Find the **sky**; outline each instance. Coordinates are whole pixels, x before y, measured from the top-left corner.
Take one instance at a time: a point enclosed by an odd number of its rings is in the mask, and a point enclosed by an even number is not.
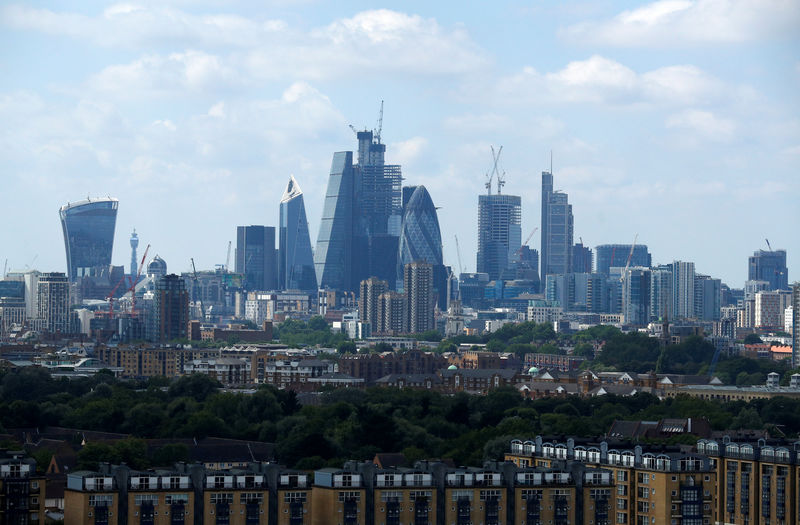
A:
[[[456,235],[464,271],[476,271],[477,202],[492,164],[491,146],[504,146],[499,167],[505,174],[504,193],[522,196],[522,239],[540,225],[541,171],[553,165],[555,188],[567,192],[574,212],[575,240],[591,245],[638,242],[649,246],[654,262],[695,261],[697,271],[739,288],[747,278],[747,256],[768,246],[788,250],[789,281],[800,279],[800,5],[796,0],[666,0],[655,2],[587,1],[397,2],[378,7],[372,2],[169,0],[115,3],[82,1],[3,3],[0,7],[0,260],[13,269],[67,270],[58,207],[91,196],[114,196],[120,200],[112,263],[130,265],[129,235],[135,227],[140,239],[139,258],[147,244],[176,272],[190,271],[192,257],[200,270],[223,264],[237,225],[277,225],[280,196],[293,173],[304,193],[313,244],[316,240],[332,153],[357,148],[351,128],[376,128],[381,100],[385,103],[382,133],[388,163],[401,164],[406,185],[425,184],[438,208],[445,262],[457,268]],[[539,231],[529,243],[539,249]]]

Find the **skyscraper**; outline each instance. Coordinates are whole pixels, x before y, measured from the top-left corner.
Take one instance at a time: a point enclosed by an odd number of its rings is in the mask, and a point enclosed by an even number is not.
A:
[[[568,194],[553,190],[553,174],[544,170],[542,174],[542,215],[541,238],[541,276],[543,281],[548,274],[565,274],[570,272],[572,268],[573,229],[573,221],[572,208],[568,201]]]
[[[162,342],[186,338],[188,333],[189,311],[189,294],[184,279],[176,274],[168,274],[159,278],[155,283],[153,317],[154,325],[151,336],[152,340]]]
[[[359,302],[359,319],[362,323],[369,324],[372,333],[378,333],[378,309],[379,297],[385,292],[389,290],[388,282],[372,277],[366,280],[360,282]]]
[[[42,273],[38,279],[37,302],[38,314],[38,329],[51,333],[71,333],[70,300],[70,287],[68,279],[64,272]]]
[[[712,278],[706,275],[695,274],[695,317],[701,320],[710,321],[720,320],[722,291],[721,290],[721,280]]]
[[[592,273],[593,263],[593,252],[588,246],[584,246],[582,242],[574,244],[572,251],[572,267],[571,271],[575,273]]]
[[[748,280],[754,280],[767,281],[769,284],[769,290],[788,290],[788,271],[786,263],[786,250],[781,250],[771,251],[757,250],[748,260]]]
[[[317,291],[317,280],[314,267],[314,261],[302,191],[293,176],[291,176],[280,203],[280,277],[282,289],[309,290]]]
[[[360,281],[372,276],[387,280],[393,287],[396,276],[396,259],[402,214],[401,168],[397,165],[386,165],[384,159],[386,146],[380,142],[380,136],[371,131],[366,130],[357,132],[358,146],[357,164],[353,164],[353,152],[336,152],[333,157],[314,260],[319,287],[351,291],[356,291]]]
[[[510,267],[512,260],[521,245],[521,198],[518,196],[499,194],[479,195],[477,271],[481,273],[487,273],[491,280],[499,279],[502,272]]]
[[[650,316],[653,321],[666,319],[672,319],[672,314],[674,305],[673,292],[673,275],[671,265],[661,265],[651,269],[650,300]]]
[[[433,265],[434,283],[438,305],[444,311],[447,307],[447,281],[448,273],[443,264],[441,234],[436,209],[428,192],[424,185],[404,189],[404,195],[411,194],[406,200],[404,197],[403,215],[398,254],[397,277],[402,284],[404,266],[412,262],[421,261]]]
[[[622,277],[622,311],[625,324],[637,326],[646,326],[650,320],[650,309],[651,299],[650,295],[651,289],[651,273],[649,268],[639,267],[629,267],[624,273]]]
[[[69,281],[74,283],[79,277],[99,275],[103,271],[108,271],[111,261],[118,204],[118,199],[109,198],[90,199],[61,206],[59,213],[64,237]]]
[[[383,293],[378,297],[377,310],[377,323],[376,327],[377,333],[388,335],[398,335],[407,331],[408,299],[406,294],[390,290]]]
[[[137,255],[137,249],[139,241],[137,233],[134,229],[131,235],[130,241],[131,251],[130,275],[136,277],[138,268]]]
[[[673,306],[672,311],[675,318],[689,319],[696,317],[695,308],[695,267],[693,262],[688,262],[674,261],[671,266],[673,278],[672,293],[673,291]]]
[[[625,268],[630,254],[630,266],[647,267],[652,266],[652,257],[648,250],[647,245],[636,244],[633,248],[633,253],[631,254],[632,244],[606,244],[597,246],[595,248],[596,272],[608,275],[610,268],[614,267]]]
[[[275,247],[275,228],[261,225],[237,226],[237,238],[235,264],[235,272],[244,275],[243,285],[246,290],[253,291],[274,290],[278,285],[278,259]]]
[[[435,328],[434,321],[434,315],[435,299],[433,295],[433,265],[422,262],[412,262],[404,267],[404,292],[408,300],[407,333],[421,333]]]
[[[795,282],[792,287],[792,313],[793,329],[792,338],[793,344],[792,359],[793,367],[800,367],[800,282]]]

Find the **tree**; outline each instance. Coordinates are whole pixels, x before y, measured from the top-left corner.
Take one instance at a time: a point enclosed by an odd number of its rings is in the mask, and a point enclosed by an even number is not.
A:
[[[746,336],[744,340],[745,345],[746,344],[759,344],[763,343],[762,339],[756,334],[752,333]]]
[[[348,353],[353,354],[357,352],[357,347],[354,341],[343,341],[338,344],[337,348],[337,352],[341,354]]]

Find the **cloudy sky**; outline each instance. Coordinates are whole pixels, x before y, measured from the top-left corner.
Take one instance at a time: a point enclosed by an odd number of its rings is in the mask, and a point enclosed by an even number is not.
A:
[[[475,271],[477,199],[491,165],[490,145],[504,145],[501,166],[506,173],[505,192],[523,196],[523,239],[540,221],[540,172],[554,162],[555,187],[569,193],[575,216],[575,237],[588,245],[639,242],[649,245],[655,262],[696,261],[696,269],[740,288],[746,278],[747,255],[769,243],[789,251],[790,280],[800,278],[800,35],[800,3],[795,0],[666,0],[652,3],[610,1],[397,2],[378,9],[373,3],[276,0],[259,2],[163,0],[108,4],[85,0],[80,2],[2,3],[0,11],[0,258],[16,269],[31,266],[44,271],[65,271],[66,265],[57,209],[68,201],[108,195],[120,198],[114,264],[129,264],[129,234],[135,226],[143,247],[149,242],[176,272],[189,270],[192,256],[200,269],[223,263],[237,224],[277,224],[278,202],[291,173],[305,193],[312,240],[316,238],[332,152],[356,148],[350,125],[374,128],[381,100],[385,100],[383,135],[389,162],[402,164],[407,184],[426,184],[439,209],[446,263],[457,265],[454,237],[458,236],[465,270]],[[538,249],[538,232],[530,243]]]

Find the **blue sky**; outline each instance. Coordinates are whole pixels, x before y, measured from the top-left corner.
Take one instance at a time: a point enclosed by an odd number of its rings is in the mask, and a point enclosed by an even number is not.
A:
[[[190,270],[190,256],[204,269],[223,262],[237,224],[277,224],[278,202],[291,173],[304,192],[313,242],[316,238],[332,152],[356,147],[349,125],[375,127],[380,101],[385,100],[383,136],[389,162],[402,164],[407,184],[426,184],[439,211],[446,263],[457,265],[454,235],[458,236],[466,271],[475,271],[477,197],[491,164],[490,145],[504,146],[501,162],[507,181],[504,192],[523,196],[523,238],[539,224],[540,176],[553,150],[555,187],[569,193],[575,216],[575,236],[589,245],[631,242],[635,235],[652,249],[654,262],[695,261],[697,270],[740,288],[746,278],[747,255],[767,244],[788,250],[790,279],[798,279],[800,207],[800,3],[789,0],[666,0],[658,2],[406,2],[387,4],[277,0],[270,2],[195,1],[114,3],[85,2],[7,3],[0,7],[0,195],[0,255],[13,268],[66,269],[57,208],[87,195],[120,198],[114,264],[129,264],[128,235],[135,226],[142,242],[177,272]],[[538,232],[530,243],[538,249]]]

